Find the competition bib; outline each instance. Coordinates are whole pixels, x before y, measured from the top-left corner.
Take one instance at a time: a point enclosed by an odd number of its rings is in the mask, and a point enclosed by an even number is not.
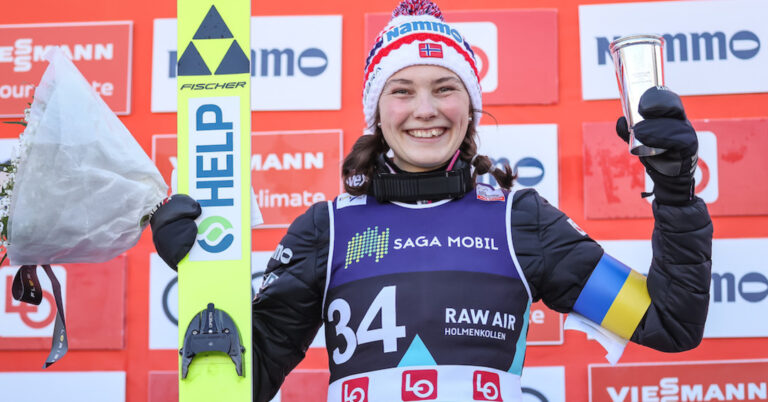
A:
[[[519,378],[524,357],[530,300],[528,288],[515,258],[508,232],[510,200],[482,197],[473,192],[458,200],[419,205],[380,203],[371,198],[342,196],[329,205],[333,224],[332,245],[324,306],[324,317],[331,378],[328,400],[355,402],[385,400],[512,400],[520,396]]]

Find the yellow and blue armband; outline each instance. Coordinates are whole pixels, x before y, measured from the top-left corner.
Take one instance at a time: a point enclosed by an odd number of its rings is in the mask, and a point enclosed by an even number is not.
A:
[[[616,259],[604,253],[577,299],[573,307],[574,311],[613,333],[625,339],[630,339],[648,308],[650,304],[650,297],[647,289],[645,276],[633,270]]]

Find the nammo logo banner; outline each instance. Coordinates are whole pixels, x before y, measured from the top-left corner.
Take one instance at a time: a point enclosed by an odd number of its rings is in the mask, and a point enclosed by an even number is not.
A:
[[[762,93],[768,91],[768,75],[764,74],[768,66],[768,53],[764,47],[768,38],[768,26],[764,23],[768,16],[768,10],[763,0],[731,0],[727,1],[670,1],[588,5],[579,5],[580,53],[581,57],[582,95],[584,100],[618,98],[618,89],[609,47],[610,42],[619,37],[641,33],[657,34],[664,37],[664,74],[667,87],[682,95],[734,94],[739,93]]]

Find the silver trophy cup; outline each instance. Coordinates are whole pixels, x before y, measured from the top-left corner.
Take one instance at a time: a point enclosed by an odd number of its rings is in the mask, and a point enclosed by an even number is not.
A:
[[[634,35],[623,37],[615,40],[609,45],[615,67],[623,113],[627,120],[630,135],[629,140],[629,152],[635,155],[642,156],[656,155],[666,151],[665,149],[649,147],[643,144],[635,138],[633,127],[644,118],[638,112],[640,98],[647,89],[657,86],[664,86],[663,61],[663,37],[656,35]]]

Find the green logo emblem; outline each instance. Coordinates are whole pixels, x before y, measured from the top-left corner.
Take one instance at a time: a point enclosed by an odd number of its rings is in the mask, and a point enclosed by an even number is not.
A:
[[[198,229],[198,244],[206,251],[210,253],[219,253],[225,251],[233,242],[235,236],[231,233],[226,233],[231,231],[233,227],[229,221],[220,216],[211,216],[201,222]]]
[[[377,225],[372,230],[369,226],[362,234],[356,233],[352,239],[348,241],[344,269],[346,269],[353,263],[359,262],[362,258],[375,256],[375,262],[379,262],[388,252],[389,238],[389,228],[380,233]]]

